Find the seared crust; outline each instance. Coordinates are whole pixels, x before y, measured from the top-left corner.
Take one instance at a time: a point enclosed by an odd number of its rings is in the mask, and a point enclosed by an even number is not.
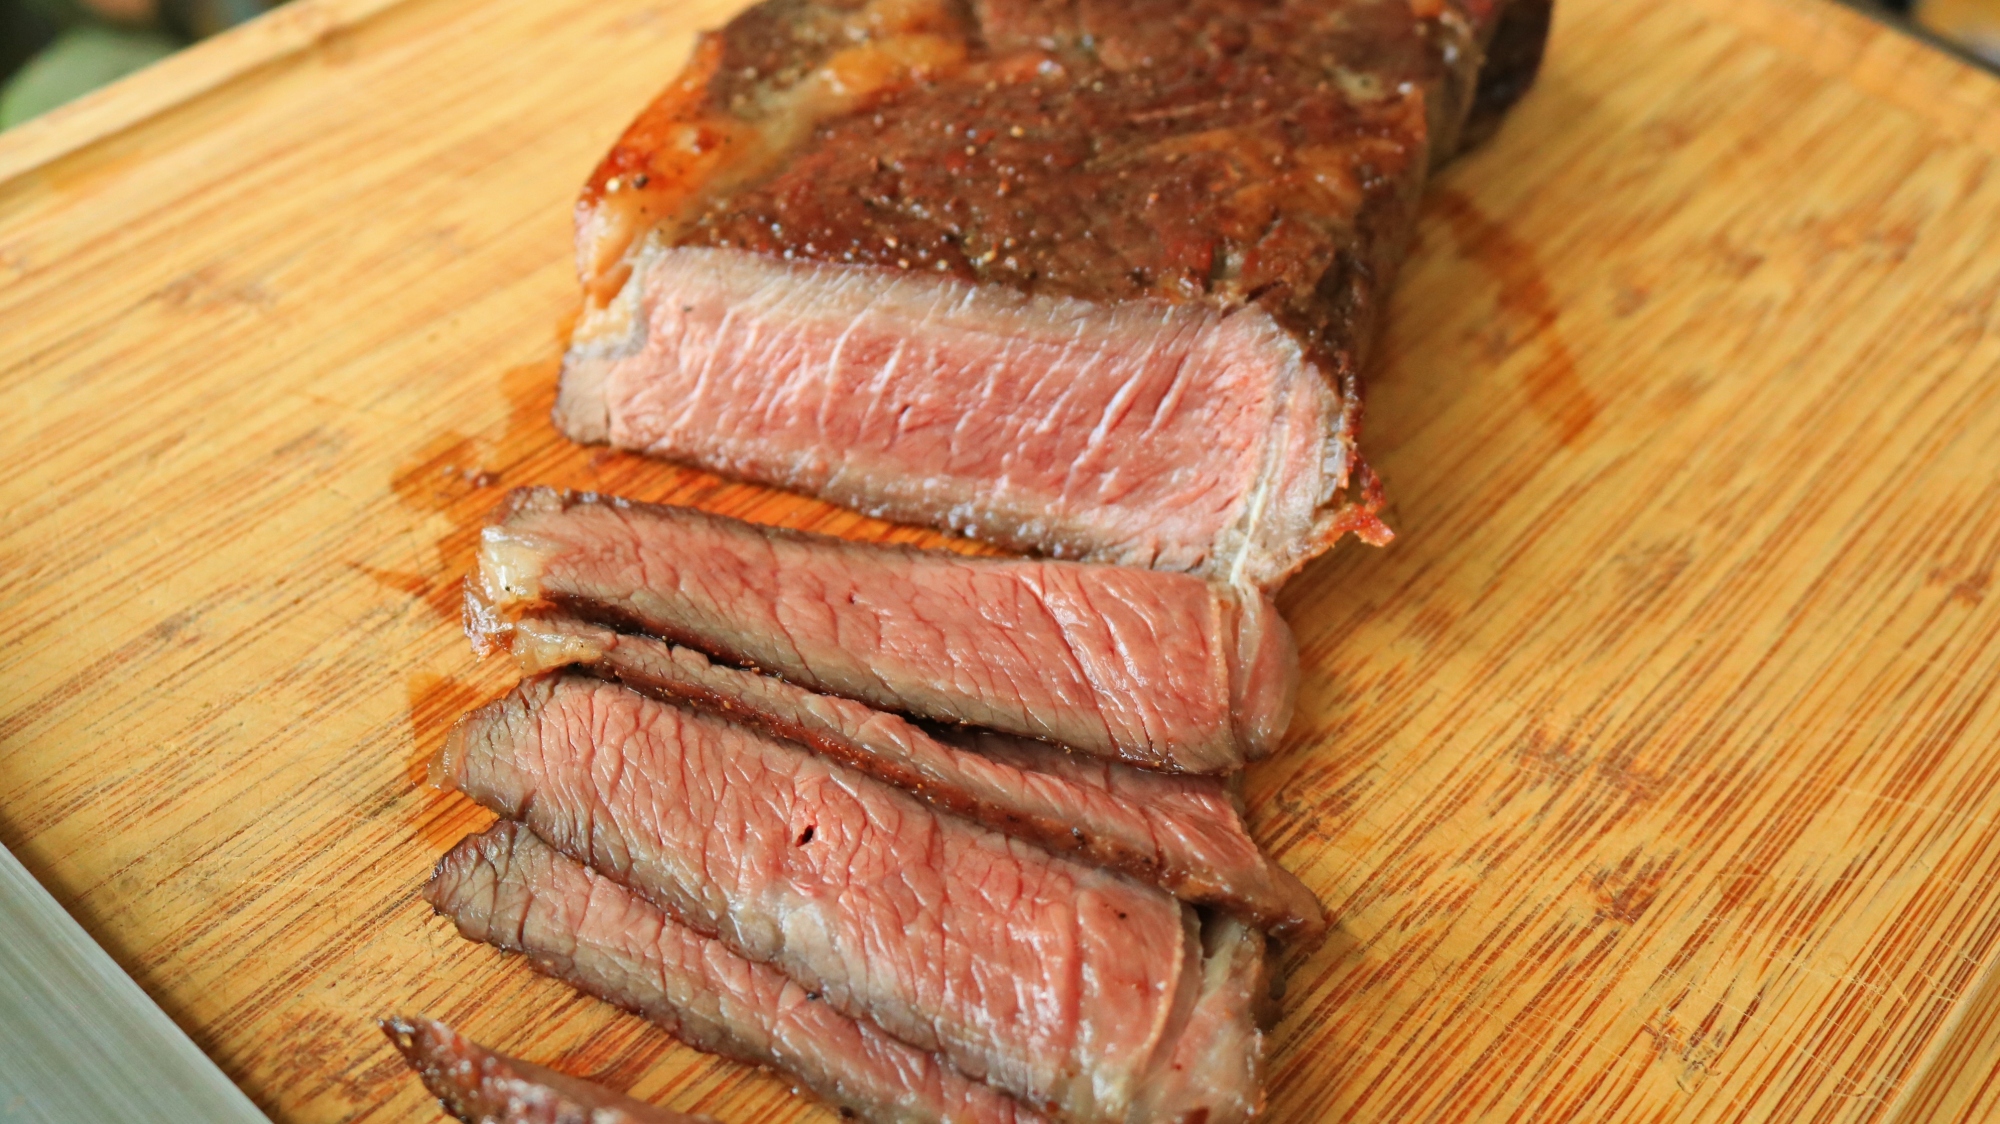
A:
[[[1347,532],[1384,543],[1379,486],[1358,456],[1359,383],[1429,167],[1486,133],[1533,78],[1547,26],[1548,0],[766,0],[702,42],[685,75],[639,118],[593,176],[578,205],[578,261],[588,299],[566,360],[556,420],[573,439],[628,447],[1045,554],[1175,569],[1272,588]],[[730,382],[743,370],[702,351],[743,346],[741,339],[672,321],[673,308],[648,306],[647,281],[675,250],[739,251],[771,262],[922,276],[1107,307],[1134,302],[1265,313],[1292,338],[1325,399],[1308,424],[1226,402],[1217,417],[1266,451],[1208,471],[1257,481],[1229,484],[1229,516],[1177,539],[1137,533],[1115,507],[1080,506],[1066,522],[1044,527],[1031,512],[1118,491],[1121,479],[1158,477],[1182,450],[1153,451],[1120,436],[1133,462],[1067,490],[1027,488],[989,503],[980,485],[1011,480],[995,448],[993,462],[948,471],[934,455],[910,464],[878,455],[869,432],[784,432],[782,414],[750,417],[724,433],[758,444],[753,456],[666,426],[633,383],[661,377],[670,402],[702,380]],[[941,321],[877,316],[878,336],[927,336]],[[797,286],[827,291],[887,282],[800,274]],[[858,442],[864,457],[845,475],[815,471],[822,451],[838,460]],[[764,403],[786,388],[750,380],[743,398]],[[936,502],[893,483],[916,479],[952,496]],[[1025,449],[1025,459],[1054,463],[1067,449]],[[839,352],[800,360],[831,370],[846,358]],[[1305,398],[1275,373],[1272,394]],[[866,376],[890,387],[893,366]],[[1175,504],[1147,499],[1162,518]]]

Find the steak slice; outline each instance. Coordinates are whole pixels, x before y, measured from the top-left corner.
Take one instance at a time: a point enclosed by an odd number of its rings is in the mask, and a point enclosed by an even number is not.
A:
[[[717,1124],[710,1116],[693,1116],[656,1107],[592,1083],[495,1052],[469,1040],[442,1022],[431,1019],[399,1017],[380,1021],[379,1025],[446,1112],[467,1124]]]
[[[424,891],[425,899],[466,937],[528,956],[541,971],[652,1021],[693,1047],[785,1073],[838,1110],[878,1124],[1031,1124],[1041,1119],[998,1091],[960,1076],[930,1054],[913,1048],[868,1023],[849,1019],[768,965],[749,961],[678,923],[628,889],[553,850],[523,827],[504,820],[484,833],[468,837],[442,858]]]
[[[1203,928],[1202,980],[1184,1029],[1172,1054],[1155,1070],[1128,1119],[1134,1121],[1168,1120],[1192,1124],[1216,1124],[1252,1120],[1263,1108],[1261,1013],[1273,1005],[1265,935],[1237,919],[1220,916],[1210,919]],[[1179,1106],[1199,1104],[1207,1109],[1206,1117],[1184,1112]]]
[[[748,958],[773,965],[850,1017],[863,1019],[1052,1115],[1077,1122],[1126,1121],[1167,1065],[1261,1044],[1253,1028],[1186,1042],[1203,979],[1195,912],[1159,891],[934,811],[910,795],[793,746],[709,715],[661,703],[611,683],[574,676],[528,680],[511,695],[477,711],[448,744],[442,776],[481,803],[524,824],[559,850],[625,882],[677,918]],[[1161,1119],[1258,1100],[1256,1088],[1188,1088],[1192,1102],[1159,1106]],[[1255,1073],[1254,1061],[1200,1061],[1213,1072]]]
[[[683,74],[633,123],[585,187],[577,208],[578,263],[587,301],[565,360],[555,420],[573,439],[630,448],[1040,553],[1193,572],[1270,589],[1348,530],[1384,542],[1379,489],[1357,456],[1358,382],[1430,166],[1491,129],[1538,69],[1551,0],[764,0],[703,41]]]
[[[993,733],[933,733],[857,702],[818,694],[772,677],[713,664],[697,651],[555,615],[527,616],[512,627],[513,653],[530,675],[570,664],[662,699],[697,706],[789,740],[1009,835],[1147,880],[1188,902],[1222,908],[1282,936],[1311,938],[1324,930],[1324,912],[1303,884],[1265,855],[1249,835],[1227,787],[1217,778],[1169,775],[1076,756],[1044,743]]]
[[[482,536],[477,591],[496,608],[546,601],[585,616],[634,626],[730,662],[755,666],[814,689],[939,721],[975,724],[1158,770],[1225,773],[1274,749],[1290,720],[1298,661],[1290,630],[1267,598],[1177,574],[1029,559],[967,558],[953,553],[859,543],[756,525],[695,511],[543,489],[516,491]]]

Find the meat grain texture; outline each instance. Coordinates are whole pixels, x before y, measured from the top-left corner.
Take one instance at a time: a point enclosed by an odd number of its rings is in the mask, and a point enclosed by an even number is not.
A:
[[[601,1086],[498,1053],[469,1040],[440,1021],[426,1018],[396,1017],[378,1024],[445,1110],[466,1124],[719,1124],[713,1118],[670,1111],[634,1099]]]
[[[1297,652],[1289,629],[1266,597],[1179,574],[1036,559],[966,557],[942,551],[865,544],[757,525],[688,509],[536,488],[516,492],[482,535],[475,588],[487,612],[548,603],[588,617],[635,627],[733,663],[755,666],[804,686],[937,721],[977,725],[1151,768],[1207,774],[1227,773],[1275,748],[1289,722],[1296,690]]]
[[[835,1108],[876,1124],[1040,1124],[1041,1118],[1000,1093],[949,1070],[935,1055],[910,1047],[870,1023],[846,1018],[773,967],[745,959],[713,939],[682,925],[632,891],[557,852],[519,824],[505,821],[462,841],[440,860],[423,897],[467,938],[528,957],[540,971],[652,1021],[694,1048],[779,1070]]]
[[[1241,1118],[1261,1104],[1261,1039],[1237,973],[1214,972],[1194,910],[1157,890],[933,811],[913,797],[792,745],[598,680],[566,676],[529,680],[507,698],[473,713],[449,741],[441,771],[449,782],[506,817],[518,819],[555,848],[628,885],[679,920],[810,988],[848,1017],[866,1021],[1053,1116],[1078,1123],[1179,1118],[1205,1110],[1213,1120]]]
[[[540,489],[517,493],[484,535],[469,607],[476,644],[508,641],[535,677],[460,724],[437,773],[507,818],[442,860],[425,896],[468,936],[530,957],[545,971],[656,1021],[695,1046],[784,1071],[843,1111],[875,1122],[1234,1124],[1261,1111],[1267,929],[1308,936],[1324,923],[1316,902],[1250,841],[1223,779],[1274,748],[1290,719],[1297,653],[1266,592],[1347,533],[1385,542],[1380,486],[1359,456],[1360,380],[1429,169],[1490,131],[1535,77],[1550,0],[764,0],[700,41],[684,72],[634,122],[593,175],[576,208],[584,307],[565,358],[555,417],[569,437],[646,452],[1047,557],[999,560],[852,544],[669,508]],[[459,1095],[492,1099],[496,1084],[460,1081]],[[515,1065],[509,1078],[575,1096]]]
[[[1043,554],[1180,570],[1270,589],[1349,530],[1384,542],[1379,489],[1356,453],[1361,376],[1429,167],[1491,129],[1536,73],[1550,0],[766,0],[701,41],[685,71],[629,128],[587,184],[577,209],[577,262],[587,301],[565,361],[555,418],[573,439],[634,449]]]
[[[852,700],[818,694],[771,676],[717,665],[690,649],[557,615],[531,615],[511,625],[512,652],[527,674],[574,666],[663,699],[699,707],[795,743],[917,795],[942,811],[957,813],[1009,835],[1151,882],[1189,902],[1227,910],[1288,939],[1310,939],[1324,930],[1323,910],[1301,882],[1264,854],[1249,834],[1229,789],[1220,778],[1164,774],[1078,756],[1040,742],[988,732],[927,730]]]

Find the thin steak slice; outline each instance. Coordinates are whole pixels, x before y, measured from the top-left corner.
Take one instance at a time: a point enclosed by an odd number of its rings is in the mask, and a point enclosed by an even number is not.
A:
[[[1357,457],[1358,381],[1430,167],[1488,131],[1535,75],[1551,0],[765,0],[701,41],[685,71],[630,127],[593,175],[577,205],[577,253],[586,302],[565,360],[555,420],[574,439],[638,450],[1044,554],[1181,570],[1270,588],[1349,530],[1383,542],[1379,491]]]
[[[527,674],[572,665],[663,699],[698,706],[797,743],[996,830],[1153,883],[1188,902],[1225,909],[1286,938],[1310,938],[1324,930],[1323,910],[1304,885],[1265,855],[1249,835],[1227,787],[1217,778],[1169,775],[1073,755],[1059,748],[1009,735],[963,732],[933,733],[857,702],[809,691],[774,677],[717,665],[693,650],[549,613],[526,617],[513,625],[512,650]]]
[[[935,720],[975,724],[1150,768],[1199,773],[1226,773],[1274,749],[1291,717],[1298,661],[1290,631],[1267,599],[1182,575],[1042,560],[965,557],[947,552],[858,543],[767,527],[695,511],[538,488],[516,491],[482,536],[477,590],[498,609],[540,602],[645,630],[735,664],[753,665],[804,686]]]
[[[774,965],[850,1017],[863,1018],[1039,1109],[1075,1122],[1126,1121],[1169,1064],[1195,1064],[1215,1072],[1255,1073],[1254,1059],[1214,1057],[1260,1044],[1251,1026],[1195,1043],[1184,1038],[1202,982],[1199,933],[1193,909],[1154,889],[932,810],[914,797],[794,746],[701,712],[680,709],[601,680],[572,676],[531,680],[477,715],[449,745],[441,775],[482,804],[525,824],[554,847],[631,886],[680,920],[753,960]],[[1217,1086],[1186,1090],[1196,1101],[1161,1106],[1162,1119],[1258,1100],[1258,1089]]]
[[[379,1025],[447,1113],[468,1124],[717,1124],[710,1116],[693,1116],[656,1107],[592,1083],[498,1053],[471,1041],[440,1021],[417,1017],[399,1017],[379,1021]]]
[[[1237,919],[1219,915],[1206,921],[1202,934],[1201,983],[1186,1024],[1173,1051],[1156,1069],[1127,1119],[1131,1121],[1175,1121],[1179,1124],[1232,1124],[1256,1118],[1263,1110],[1262,1025],[1273,1004],[1265,935]],[[1202,1105],[1192,1114],[1182,1106]]]
[[[951,1071],[933,1055],[910,1047],[870,1024],[848,1019],[768,965],[749,961],[678,923],[628,889],[553,850],[526,829],[506,821],[464,840],[442,858],[424,890],[425,899],[466,937],[529,957],[543,972],[652,1021],[695,1048],[779,1070],[842,1112],[879,1124],[1033,1124],[1041,1119],[1006,1096]]]

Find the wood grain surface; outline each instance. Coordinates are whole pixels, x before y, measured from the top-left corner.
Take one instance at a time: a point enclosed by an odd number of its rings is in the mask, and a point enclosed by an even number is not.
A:
[[[1371,392],[1364,445],[1386,478],[1399,540],[1384,550],[1344,546],[1283,591],[1308,667],[1289,747],[1250,776],[1255,831],[1332,906],[1339,925],[1322,947],[1296,956],[1271,1065],[1273,1121],[1894,1121],[1991,1119],[2000,1096],[2000,348],[2000,84],[1820,0],[1561,1],[1545,77],[1492,144],[1447,170],[1432,191]],[[301,0],[290,31],[202,46],[163,79],[149,72],[0,145],[0,671],[0,838],[278,1122],[434,1118],[369,1020],[399,1010],[444,1016],[491,1044],[730,1122],[831,1120],[770,1076],[709,1059],[451,932],[414,895],[434,859],[486,815],[418,785],[421,762],[459,711],[505,688],[505,670],[471,661],[452,611],[479,516],[513,484],[590,486],[862,537],[934,540],[796,498],[563,443],[546,422],[562,323],[574,308],[568,205],[589,167],[730,0],[408,0],[392,5]]]

